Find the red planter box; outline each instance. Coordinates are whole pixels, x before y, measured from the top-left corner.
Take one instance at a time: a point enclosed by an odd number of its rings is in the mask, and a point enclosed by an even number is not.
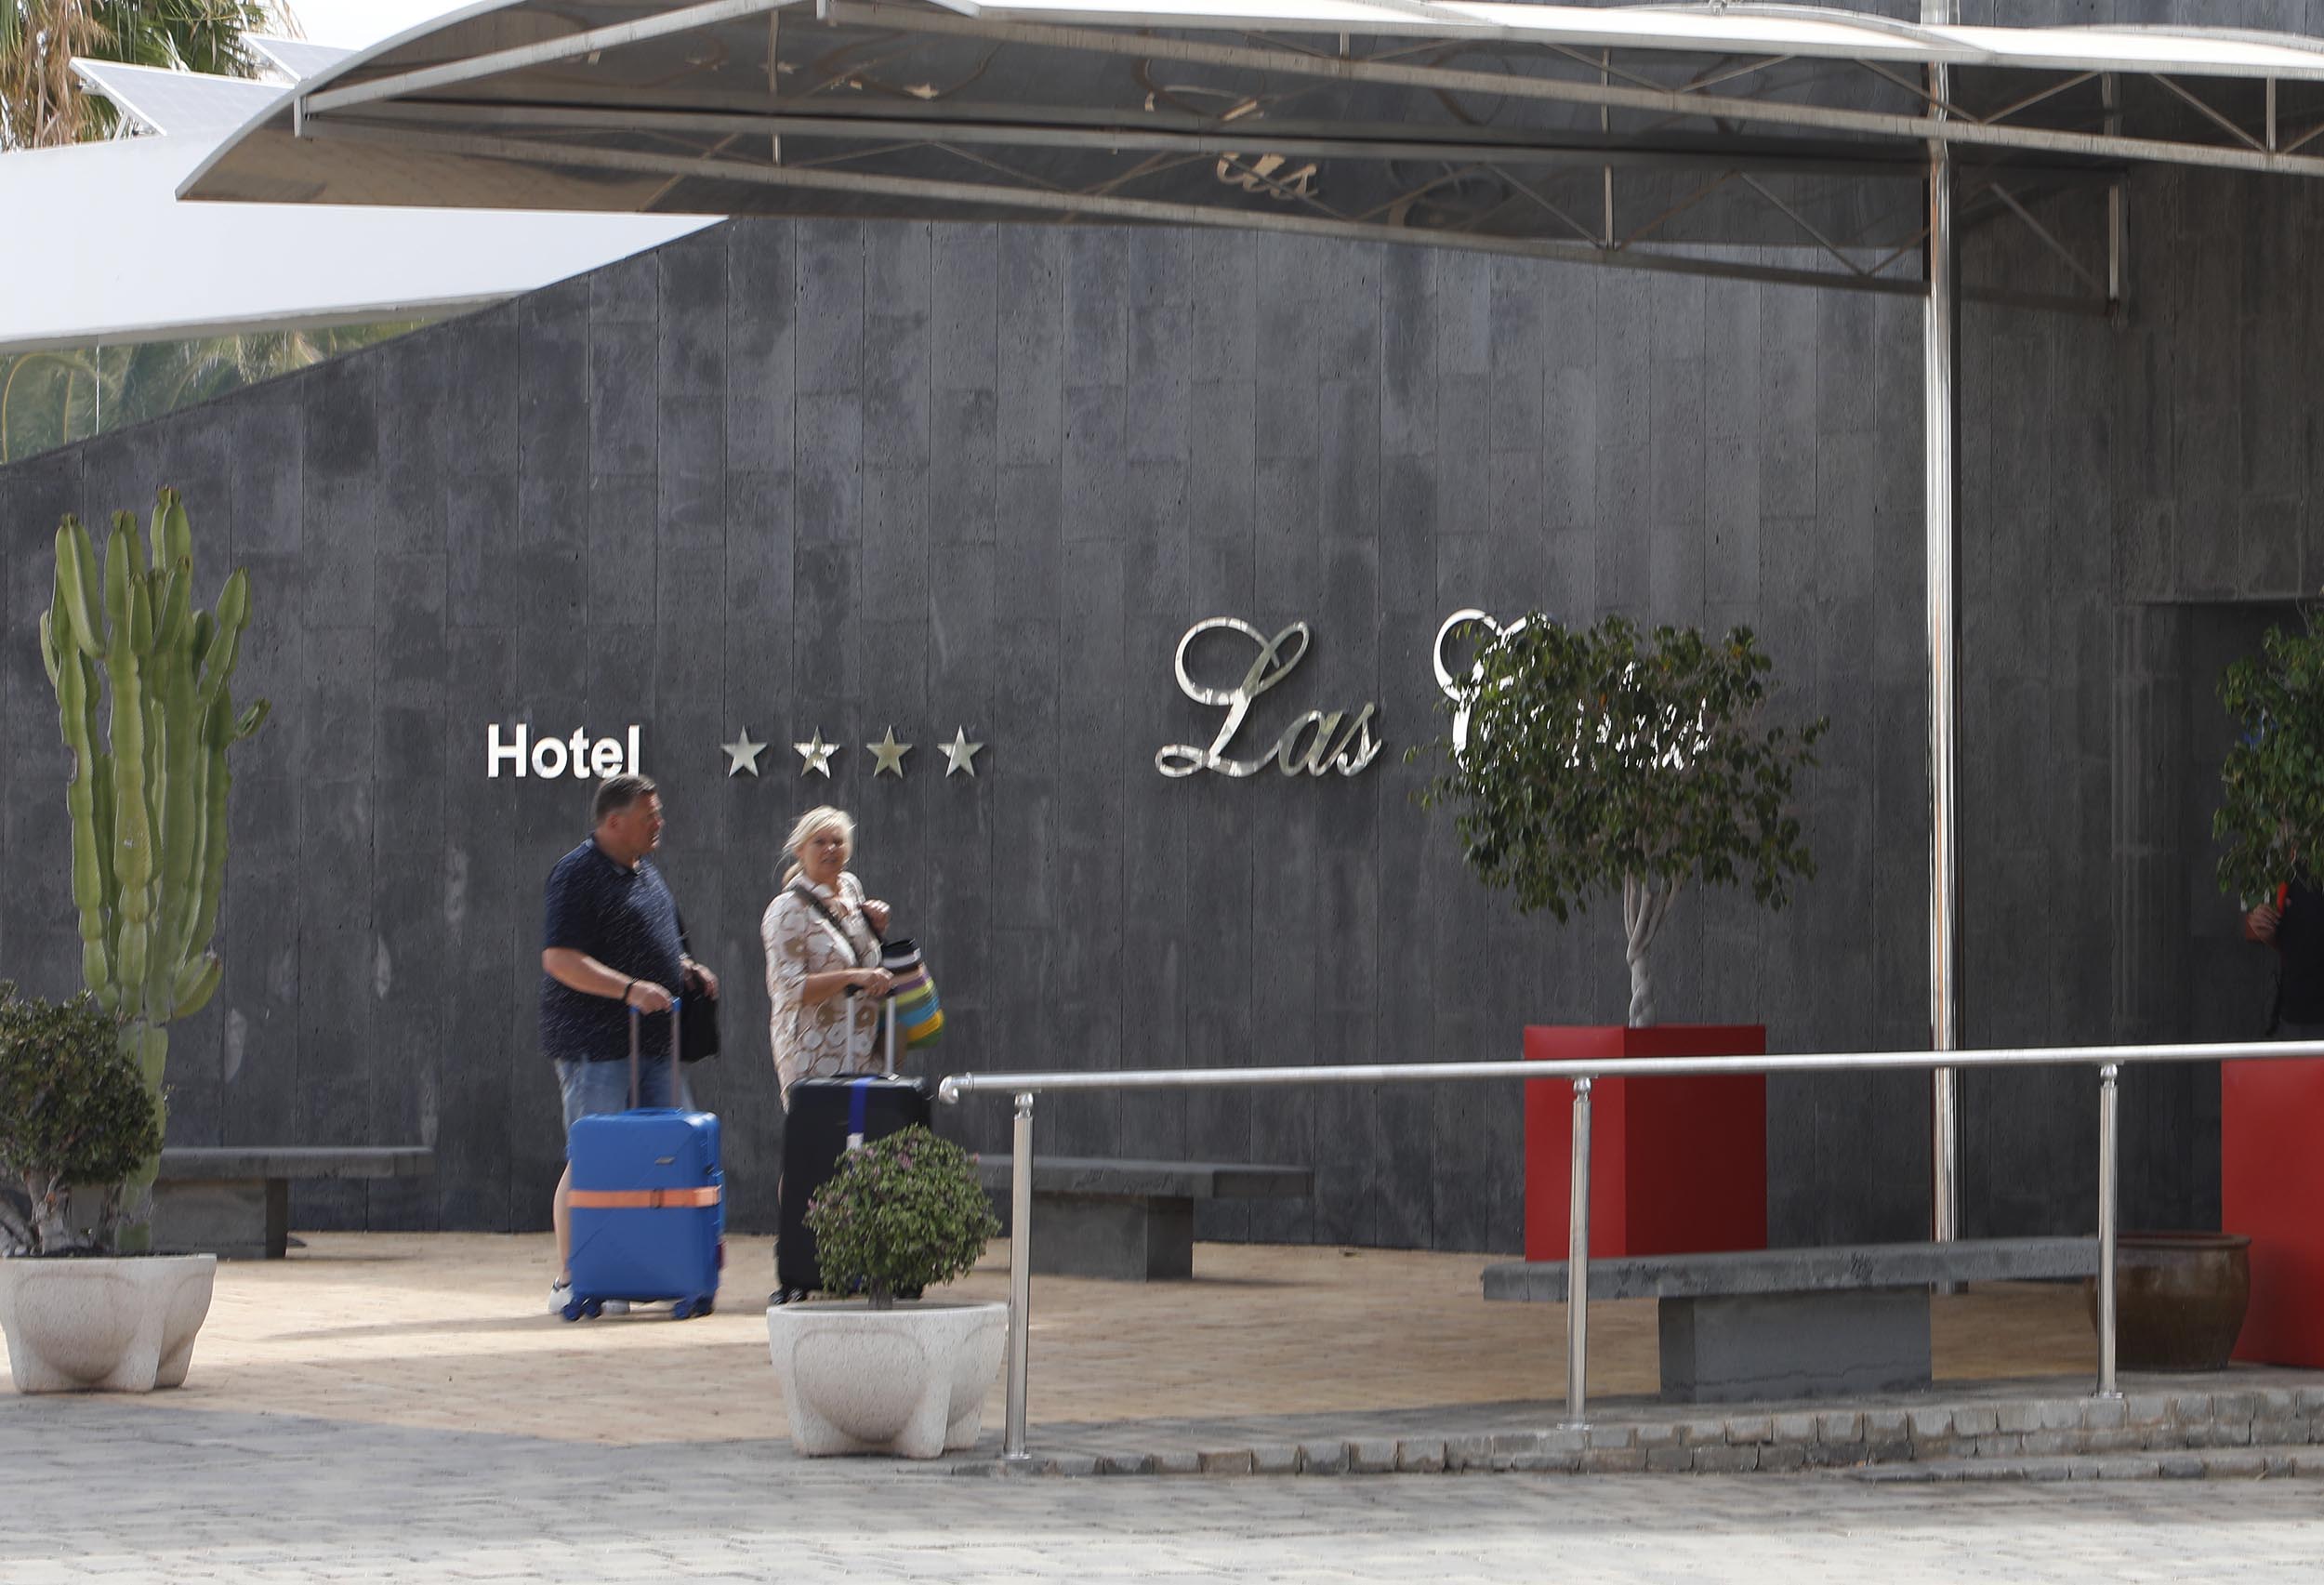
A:
[[[1765,1076],[1751,1075],[1597,1080],[1592,1090],[1590,1253],[1595,1257],[1763,1248],[1766,1244]],[[1525,1259],[1562,1261],[1568,1254],[1573,1085],[1552,1079],[1525,1085]],[[1760,1025],[1660,1025],[1649,1027],[1527,1026],[1524,1050],[1527,1061],[1764,1053],[1766,1031]]]
[[[2324,1126],[2324,1061],[2225,1063],[2221,1067],[2221,1188],[2223,1229],[2250,1235],[2251,1299],[2234,1358],[2286,1366],[2324,1366],[2324,1153],[2317,1143]]]

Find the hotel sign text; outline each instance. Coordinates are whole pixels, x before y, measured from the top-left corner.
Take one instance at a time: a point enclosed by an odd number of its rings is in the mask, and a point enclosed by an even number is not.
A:
[[[1357,712],[1306,710],[1292,720],[1269,749],[1251,759],[1235,759],[1228,753],[1257,699],[1283,680],[1307,653],[1311,637],[1308,624],[1297,621],[1270,639],[1252,625],[1233,617],[1215,617],[1196,624],[1182,637],[1173,664],[1180,689],[1192,700],[1227,712],[1209,746],[1169,745],[1155,753],[1155,767],[1165,776],[1184,777],[1207,770],[1235,778],[1255,775],[1272,760],[1282,774],[1320,776],[1329,771],[1352,777],[1375,760],[1382,746],[1370,731],[1377,706],[1367,701]],[[1230,689],[1198,685],[1186,669],[1188,650],[1201,635],[1215,630],[1231,631],[1249,640],[1258,648],[1239,683]]]

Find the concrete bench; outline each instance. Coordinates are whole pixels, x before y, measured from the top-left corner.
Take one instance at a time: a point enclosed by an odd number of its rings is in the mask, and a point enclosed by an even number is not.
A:
[[[229,1259],[283,1259],[286,1253],[288,1238],[288,1193],[291,1181],[406,1178],[433,1175],[433,1150],[418,1147],[171,1147],[163,1151],[155,1195],[154,1241],[156,1248],[176,1252],[211,1252]]]
[[[1313,1174],[1307,1168],[1036,1156],[1033,1170],[1035,1222],[1031,1266],[1036,1273],[1134,1281],[1184,1279],[1192,1277],[1193,1209],[1196,1199],[1300,1198],[1313,1194]],[[984,1186],[995,1194],[1004,1222],[1009,1219],[1012,1164],[1009,1156],[984,1156],[979,1168]]]
[[[1849,1395],[1928,1386],[1932,1379],[1929,1296],[1933,1285],[1989,1281],[2073,1278],[2096,1275],[2099,1258],[2095,1237],[2038,1237],[1592,1259],[1588,1269],[1591,1299],[1657,1298],[1664,1402],[1736,1402]],[[1564,1301],[1568,1285],[1566,1262],[1518,1262],[1489,1265],[1482,1277],[1486,1300]]]

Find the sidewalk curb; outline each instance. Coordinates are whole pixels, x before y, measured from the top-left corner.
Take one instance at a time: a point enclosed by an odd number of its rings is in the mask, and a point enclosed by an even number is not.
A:
[[[1109,1448],[1043,1452],[1012,1465],[985,1453],[951,1463],[955,1474],[1010,1477],[1362,1475],[1427,1473],[1732,1474],[1825,1472],[1875,1483],[2081,1479],[2324,1477],[2324,1385],[2303,1385],[2222,1392],[2139,1392],[2119,1398],[2023,1396],[1862,1407],[1706,1408],[1675,1418],[1619,1420],[1529,1432],[1267,1442],[1167,1452]]]

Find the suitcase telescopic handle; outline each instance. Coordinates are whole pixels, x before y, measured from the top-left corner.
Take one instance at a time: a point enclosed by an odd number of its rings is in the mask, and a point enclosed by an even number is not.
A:
[[[641,1097],[640,1062],[641,1014],[633,1003],[629,1007],[629,1104],[632,1111],[640,1108]],[[670,1090],[673,1105],[677,1097],[677,1077],[682,1056],[680,1025],[681,997],[673,997],[669,1010],[671,1036],[670,1066]]]

